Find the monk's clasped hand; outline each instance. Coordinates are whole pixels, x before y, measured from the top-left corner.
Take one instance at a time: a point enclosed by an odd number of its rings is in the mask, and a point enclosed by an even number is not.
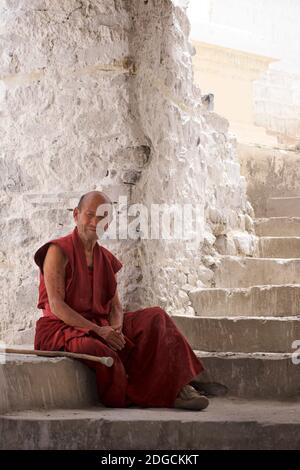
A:
[[[120,333],[116,331],[110,326],[102,326],[104,327],[99,327],[97,330],[97,334],[101,337],[115,350],[122,350],[125,345],[125,339],[123,334],[121,331]]]

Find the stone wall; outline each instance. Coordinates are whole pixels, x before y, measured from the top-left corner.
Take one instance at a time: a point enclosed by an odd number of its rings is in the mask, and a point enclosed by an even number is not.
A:
[[[164,307],[171,313],[193,313],[186,291],[190,285],[210,285],[213,267],[216,261],[217,247],[220,252],[236,254],[252,254],[256,240],[252,233],[252,209],[245,196],[245,180],[240,174],[240,167],[236,153],[236,141],[228,132],[228,122],[216,114],[205,110],[201,103],[201,93],[193,83],[193,73],[191,57],[192,50],[189,40],[189,23],[183,9],[173,1],[130,1],[133,23],[133,28],[130,40],[131,54],[135,59],[137,73],[132,79],[132,94],[134,109],[144,133],[151,144],[151,161],[133,190],[134,201],[143,201],[149,208],[151,203],[167,202],[171,204],[191,202],[200,206],[201,220],[199,230],[201,230],[199,244],[190,249],[185,241],[143,240],[139,242],[142,263],[141,302],[148,304],[157,303]]]
[[[120,287],[125,308],[134,308],[154,303],[165,307],[169,313],[192,312],[185,290],[187,285],[209,284],[217,251],[247,254],[253,252],[255,238],[252,233],[252,209],[246,198],[244,178],[240,176],[240,169],[236,154],[236,142],[227,132],[228,122],[219,116],[204,109],[201,104],[201,93],[193,84],[190,46],[188,41],[189,25],[183,8],[170,0],[128,1],[80,0],[7,0],[2,3],[0,14],[3,37],[1,47],[1,173],[1,226],[2,240],[0,258],[1,314],[0,329],[3,338],[9,339],[17,332],[33,325],[40,312],[36,308],[39,271],[33,262],[33,254],[37,247],[52,238],[68,233],[74,226],[71,210],[82,193],[94,189],[107,190],[115,201],[119,194],[127,195],[131,203],[178,203],[189,202],[200,205],[201,232],[198,246],[190,250],[184,241],[168,242],[156,240],[124,241],[108,245],[124,263],[125,268],[120,276]]]
[[[129,88],[131,69],[128,38],[131,20],[122,1],[31,0],[2,1],[0,15],[3,34],[1,46],[1,157],[0,161],[1,195],[1,271],[0,288],[2,293],[0,329],[4,331],[10,328],[14,331],[27,328],[40,313],[36,308],[39,271],[33,261],[34,250],[50,239],[67,234],[74,226],[71,209],[75,206],[81,194],[89,190],[110,187],[113,198],[119,193],[128,194],[127,172],[143,167],[145,150],[144,139],[139,137],[134,117],[129,112]],[[126,263],[127,252],[121,257]]]

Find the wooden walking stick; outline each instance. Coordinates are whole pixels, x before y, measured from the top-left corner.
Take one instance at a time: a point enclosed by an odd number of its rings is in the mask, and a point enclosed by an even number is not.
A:
[[[67,357],[75,359],[82,359],[100,363],[108,367],[112,366],[115,360],[111,357],[100,357],[87,354],[76,353],[63,351],[46,351],[30,349],[22,349],[7,347],[9,348],[5,347],[0,349],[0,353],[16,354],[27,355],[35,355],[43,357]]]

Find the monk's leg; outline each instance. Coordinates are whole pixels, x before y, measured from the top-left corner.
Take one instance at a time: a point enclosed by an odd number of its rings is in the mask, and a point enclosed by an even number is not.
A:
[[[158,306],[124,314],[123,332],[137,345],[124,362],[128,377],[127,397],[138,405],[149,407],[173,407],[176,397],[183,386],[187,384],[204,369],[202,364],[196,356],[188,343],[168,314]],[[122,359],[122,351],[118,353]]]
[[[127,374],[117,352],[114,351],[105,344],[96,338],[91,336],[79,336],[81,337],[72,338],[67,341],[64,348],[66,351],[80,353],[88,354],[96,356],[109,356],[114,358],[114,364],[110,367],[90,361],[82,360],[85,364],[96,371],[96,377],[99,400],[104,405],[110,407],[125,407],[127,404],[126,398],[127,380]]]

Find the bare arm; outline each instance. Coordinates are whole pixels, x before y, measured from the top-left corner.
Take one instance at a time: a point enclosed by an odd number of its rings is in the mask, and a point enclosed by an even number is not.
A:
[[[68,261],[62,250],[56,245],[52,244],[48,249],[44,262],[44,279],[51,311],[60,319],[67,324],[76,327],[91,328],[95,332],[95,324],[89,321],[71,308],[64,302],[65,294],[65,269]]]
[[[61,249],[57,245],[51,244],[48,249],[43,265],[45,284],[48,296],[50,308],[53,313],[66,324],[74,327],[85,328],[89,328],[104,339],[115,348],[120,349],[123,347],[123,341],[117,333],[109,326],[101,327],[88,320],[65,303],[65,269],[68,261],[66,256]]]
[[[112,300],[111,310],[109,316],[109,320],[110,324],[115,330],[120,332],[122,331],[123,319],[123,314],[124,314],[118,293],[118,289],[116,288],[115,294]]]

